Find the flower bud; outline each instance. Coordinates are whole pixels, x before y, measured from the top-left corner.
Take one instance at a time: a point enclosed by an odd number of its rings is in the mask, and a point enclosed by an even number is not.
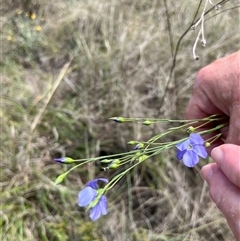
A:
[[[64,173],[60,175],[60,177],[59,175],[55,181],[55,185],[57,185],[61,183],[64,179],[68,173]]]
[[[204,146],[205,144],[205,147],[210,147],[211,143],[209,142],[205,142]]]
[[[123,123],[125,120],[125,118],[123,117],[111,117],[110,119],[118,123]]]
[[[136,141],[131,141],[127,142],[128,144],[133,145],[139,143]]]
[[[153,123],[149,120],[146,120],[141,123],[144,125],[148,126]]]
[[[193,133],[195,130],[196,129],[192,126],[190,126],[189,128],[188,126],[187,133],[189,134]]]
[[[142,149],[144,146],[144,144],[142,143],[138,143],[134,148],[134,150]]]
[[[99,162],[103,163],[108,163],[112,162],[112,159],[104,159]]]
[[[69,164],[75,162],[74,159],[73,159],[69,157],[65,157],[63,158],[55,158],[54,161],[57,162],[64,163],[65,164]]]
[[[121,162],[120,159],[115,159],[112,161],[113,162],[109,164],[108,167],[110,169],[114,169],[118,168]]]
[[[147,155],[143,155],[139,157],[138,160],[140,162],[142,162],[149,158],[149,156]]]

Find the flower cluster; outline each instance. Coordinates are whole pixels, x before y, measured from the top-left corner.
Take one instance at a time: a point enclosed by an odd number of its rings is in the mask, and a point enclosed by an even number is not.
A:
[[[106,215],[107,213],[107,200],[106,196],[101,194],[101,190],[96,182],[101,181],[107,183],[108,183],[108,180],[104,178],[97,178],[87,183],[86,187],[78,193],[78,205],[81,207],[89,206],[90,204],[90,218],[94,221],[98,219],[101,215]]]
[[[68,174],[75,169],[85,164],[96,161],[100,161],[103,166],[103,170],[107,171],[109,169],[115,169],[128,163],[129,167],[115,176],[109,181],[105,178],[97,178],[88,182],[84,188],[78,193],[78,205],[81,207],[86,207],[90,212],[90,217],[93,222],[102,216],[107,214],[107,200],[106,193],[124,176],[131,170],[143,162],[149,159],[150,157],[155,156],[164,151],[174,148],[177,150],[176,157],[177,159],[182,161],[185,166],[192,168],[199,163],[200,158],[207,158],[208,154],[206,148],[212,144],[220,135],[213,136],[206,141],[203,138],[205,134],[212,133],[217,130],[222,128],[224,124],[220,125],[208,130],[199,131],[203,126],[208,124],[213,121],[220,120],[220,117],[215,115],[204,119],[196,120],[183,120],[149,119],[135,118],[113,117],[112,120],[118,123],[123,123],[129,121],[136,121],[147,126],[164,122],[176,122],[181,124],[177,127],[168,128],[167,131],[154,136],[145,142],[133,140],[127,143],[134,146],[131,151],[124,153],[88,159],[83,159],[75,160],[69,157],[57,158],[54,161],[64,164],[75,164],[72,168],[58,177],[55,182],[57,184],[61,183]],[[163,137],[177,132],[181,132],[185,128],[187,136],[177,141],[167,142],[163,141]],[[98,184],[100,182],[105,184],[103,188],[100,188]]]

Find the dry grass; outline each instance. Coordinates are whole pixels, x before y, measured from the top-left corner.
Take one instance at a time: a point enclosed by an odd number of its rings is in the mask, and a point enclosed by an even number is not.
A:
[[[91,164],[74,172],[60,186],[54,186],[53,182],[58,175],[69,168],[54,163],[53,158],[62,155],[78,158],[122,152],[128,150],[127,141],[134,139],[145,140],[155,133],[164,131],[164,126],[147,127],[135,124],[117,125],[107,120],[112,116],[147,117],[182,117],[197,70],[215,59],[239,49],[238,18],[238,0],[228,1],[220,10],[210,12],[206,17],[205,33],[208,45],[203,49],[199,43],[197,50],[200,60],[192,61],[192,48],[198,30],[188,32],[180,43],[176,59],[176,63],[168,85],[173,60],[172,55],[178,42],[185,30],[189,28],[197,8],[198,1],[183,0],[179,1],[166,1],[168,14],[163,1],[112,0],[84,1],[34,1],[11,1],[3,4],[4,15],[1,19],[1,41],[2,45],[1,56],[1,167],[1,223],[2,240],[51,240],[55,241],[76,240],[88,241],[103,240],[125,241],[136,240],[186,240],[233,240],[232,235],[225,221],[208,196],[208,191],[199,174],[199,169],[189,170],[175,161],[173,152],[144,163],[118,184],[109,197],[109,214],[94,224],[90,222],[87,214],[77,206],[77,193],[89,179],[106,174],[96,165]],[[113,176],[116,172],[109,172],[109,177]]]

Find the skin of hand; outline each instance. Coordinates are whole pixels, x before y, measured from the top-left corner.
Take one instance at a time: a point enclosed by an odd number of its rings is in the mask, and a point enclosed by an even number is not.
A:
[[[208,182],[209,188],[210,196],[224,215],[236,239],[236,240],[240,241],[240,146],[235,145],[231,144],[224,144],[220,146],[213,149],[211,154],[213,159],[216,162],[207,165],[203,167],[201,171],[203,178]]]
[[[237,52],[218,60],[200,70],[197,76],[192,95],[186,110],[186,119],[195,119],[207,117],[214,114],[220,114],[228,118],[228,125],[217,132],[207,137],[207,138],[222,132],[222,138],[216,141],[208,148],[208,152],[216,163],[206,165],[202,169],[202,176],[207,182],[209,186],[210,195],[212,199],[225,216],[228,223],[235,236],[236,240],[240,241],[240,51]],[[214,123],[215,126],[220,123]]]
[[[208,150],[209,154],[213,148],[224,143],[230,143],[240,145],[240,51],[239,51],[226,57],[219,59],[200,70],[197,76],[193,90],[193,92],[186,110],[186,119],[193,119],[204,118],[214,114],[221,114],[229,119],[229,125],[221,130],[224,140],[220,139],[211,146]],[[215,127],[216,123],[214,123]]]

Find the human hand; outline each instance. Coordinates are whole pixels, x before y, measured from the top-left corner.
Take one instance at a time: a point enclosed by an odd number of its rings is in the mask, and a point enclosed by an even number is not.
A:
[[[224,215],[229,225],[235,236],[236,240],[240,241],[240,146],[229,144],[224,144],[212,150],[211,156],[216,163],[212,163],[207,165],[203,167],[201,172],[203,177],[207,182],[209,186],[210,195],[213,200]]]
[[[214,114],[221,114],[229,119],[228,125],[219,131],[222,135],[220,139],[211,144],[210,148],[208,148],[208,152],[216,163],[208,164],[202,168],[202,175],[209,185],[211,198],[215,202],[226,218],[230,227],[238,241],[240,241],[240,145],[240,60],[240,51],[218,60],[200,70],[197,76],[192,96],[186,109],[186,119],[199,119],[207,117]],[[212,133],[212,135],[220,133]],[[223,144],[225,143],[233,143],[231,144]]]
[[[229,125],[221,130],[222,136],[225,141],[224,142],[221,138],[208,148],[209,154],[213,148],[224,143],[230,143],[240,145],[240,51],[218,60],[200,70],[197,76],[192,96],[186,109],[186,119],[193,119],[204,118],[214,114],[221,114],[229,118]]]

